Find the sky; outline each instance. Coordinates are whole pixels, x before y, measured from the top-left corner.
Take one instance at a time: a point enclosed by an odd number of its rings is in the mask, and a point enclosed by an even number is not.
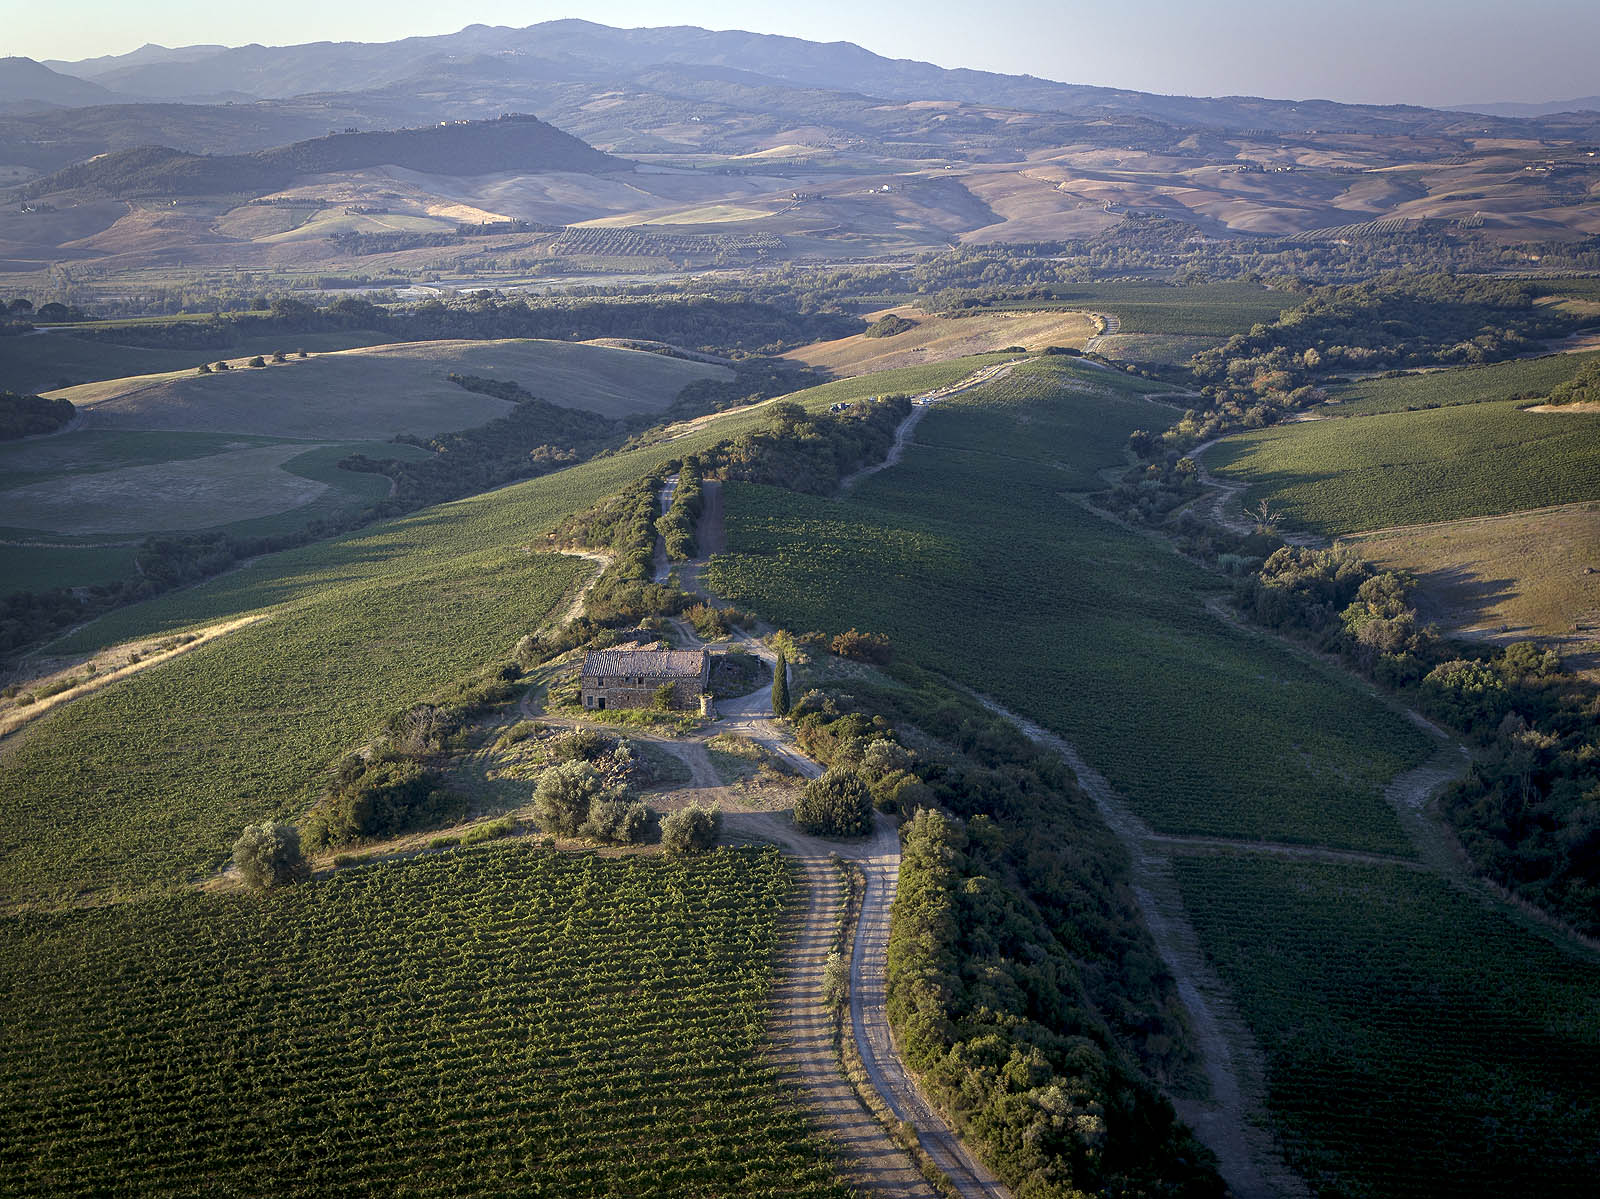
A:
[[[1561,100],[1600,94],[1600,2],[1586,0],[1389,0],[1229,0],[1207,4],[1189,0],[1097,0],[921,0],[911,3],[813,0],[777,5],[738,0],[536,0],[468,0],[456,5],[420,0],[274,0],[270,5],[197,3],[192,0],[77,0],[70,5],[0,0],[0,54],[70,60],[129,51],[148,42],[174,46],[202,43],[279,45],[322,40],[380,41],[452,32],[470,23],[521,26],[571,16],[624,27],[678,24],[784,34],[819,41],[849,40],[886,56],[1152,92],[1441,105],[1476,102]]]

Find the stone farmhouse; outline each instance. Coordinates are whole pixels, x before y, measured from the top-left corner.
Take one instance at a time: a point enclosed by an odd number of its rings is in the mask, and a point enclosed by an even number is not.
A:
[[[580,674],[580,694],[583,707],[593,710],[653,707],[657,692],[664,686],[672,686],[672,707],[676,710],[693,711],[702,709],[701,697],[708,692],[711,667],[711,654],[704,650],[683,651],[673,650],[659,642],[649,646],[587,651]]]

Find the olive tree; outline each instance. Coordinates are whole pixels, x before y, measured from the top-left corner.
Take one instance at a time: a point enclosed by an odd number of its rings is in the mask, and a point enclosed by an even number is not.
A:
[[[668,853],[678,854],[707,850],[714,846],[720,833],[721,823],[720,809],[692,804],[666,816],[662,822],[662,845]]]
[[[310,868],[302,849],[299,832],[293,825],[276,822],[266,822],[259,825],[247,826],[233,846],[233,863],[246,883],[255,888],[266,889],[302,881],[310,877]]]

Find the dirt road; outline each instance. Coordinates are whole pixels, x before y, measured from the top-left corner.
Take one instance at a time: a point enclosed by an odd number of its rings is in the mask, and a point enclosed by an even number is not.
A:
[[[850,490],[861,480],[896,464],[900,461],[916,427],[931,405],[941,400],[994,381],[1004,376],[1025,359],[1013,359],[983,368],[947,387],[923,393],[913,398],[911,412],[898,426],[893,444],[882,462],[865,467],[844,478],[839,485],[841,493]]]
[[[1082,351],[1086,353],[1099,352],[1104,339],[1117,335],[1121,330],[1120,318],[1114,314],[1106,313],[1092,313],[1104,322],[1104,328],[1102,332],[1093,336],[1086,341]]]
[[[1102,818],[1130,853],[1132,892],[1188,1014],[1211,1093],[1208,1099],[1174,1099],[1174,1108],[1218,1158],[1220,1171],[1235,1199],[1267,1199],[1308,1194],[1303,1182],[1289,1170],[1267,1129],[1264,1111],[1265,1080],[1262,1056],[1224,986],[1203,955],[1171,870],[1170,850],[1188,839],[1155,837],[1104,777],[1087,764],[1071,744],[982,695],[974,697],[988,709],[1017,724],[1029,738],[1059,754],[1073,770]],[[1213,839],[1194,839],[1203,846]]]

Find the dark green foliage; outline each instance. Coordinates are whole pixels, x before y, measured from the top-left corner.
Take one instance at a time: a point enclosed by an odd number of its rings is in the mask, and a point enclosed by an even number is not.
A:
[[[664,849],[672,855],[704,852],[714,847],[720,834],[722,817],[720,810],[714,807],[707,808],[696,803],[665,815],[661,822],[661,842]]]
[[[702,471],[725,479],[767,483],[813,494],[828,494],[836,490],[842,478],[858,466],[883,459],[891,446],[899,423],[910,413],[910,401],[903,395],[883,397],[874,402],[858,402],[840,413],[810,414],[797,403],[774,404],[769,427],[745,433],[700,455]]]
[[[465,816],[467,805],[465,797],[450,791],[442,774],[409,757],[383,755],[365,759],[353,755],[342,764],[336,785],[306,819],[307,836],[313,845],[336,846],[363,839],[379,838],[450,823]]]
[[[1056,1101],[1034,1085],[1041,1051],[1054,1070],[1075,1077],[1073,1101],[1102,1111],[1104,1142],[1087,1171],[1070,1177],[1090,1193],[1216,1194],[1209,1158],[1149,1083],[1181,1076],[1192,1066],[1174,990],[1127,889],[1127,858],[1061,762],[967,698],[925,672],[911,671],[908,683],[883,686],[852,683],[852,693],[812,691],[795,703],[794,718],[799,742],[832,770],[853,769],[879,798],[909,817],[935,805],[967,822],[965,833],[943,814],[923,813],[911,827],[946,829],[922,854],[909,827],[891,928],[889,1003],[897,1039],[962,1128],[1019,1194],[1055,1194],[1068,1170],[1083,1167],[1066,1142],[1045,1137],[1039,1109]],[[924,749],[914,756],[899,743],[897,728],[910,728]],[[981,851],[983,869],[951,866]]]
[[[1546,402],[1553,405],[1577,403],[1593,404],[1600,403],[1600,359],[1592,359],[1584,364],[1572,379],[1555,387],[1546,398]]]
[[[303,881],[310,877],[310,869],[301,847],[300,833],[293,825],[275,822],[248,826],[233,846],[232,860],[242,879],[248,886],[258,889],[267,889]]]
[[[865,337],[882,338],[894,336],[917,327],[918,322],[891,312],[870,325],[862,332]]]
[[[63,398],[49,399],[35,395],[22,395],[7,391],[0,391],[0,440],[9,440],[53,432],[71,422],[75,415],[75,408],[71,402]]]
[[[787,659],[781,651],[777,656],[775,662],[771,695],[771,707],[773,715],[780,718],[787,716],[790,709],[790,700]]]
[[[621,827],[630,798],[623,788],[606,782],[605,777],[587,761],[574,759],[553,766],[541,775],[534,792],[534,813],[540,828],[547,833],[569,837],[579,835],[590,824],[592,807],[597,804],[614,804],[625,810],[621,816],[609,807],[602,812],[599,828],[610,829]]]
[[[855,837],[868,835],[872,827],[873,795],[860,775],[848,767],[834,766],[821,776],[808,782],[802,796],[795,804],[793,818],[799,829],[812,835],[839,837]]]
[[[1117,1047],[1085,991],[1084,977],[1060,936],[1090,939],[1064,929],[1052,930],[1007,858],[1023,852],[1014,832],[986,817],[976,816],[964,827],[936,811],[922,811],[904,829],[901,870],[889,948],[889,1008],[900,1050],[936,1099],[953,1114],[964,1137],[1019,1195],[1072,1199],[1083,1194],[1219,1197],[1225,1193],[1213,1159]]]
[[[662,538],[667,556],[674,561],[690,561],[697,555],[696,529],[704,507],[703,482],[698,459],[691,457],[682,464],[678,472],[678,480],[670,506],[656,522],[657,533]]]

